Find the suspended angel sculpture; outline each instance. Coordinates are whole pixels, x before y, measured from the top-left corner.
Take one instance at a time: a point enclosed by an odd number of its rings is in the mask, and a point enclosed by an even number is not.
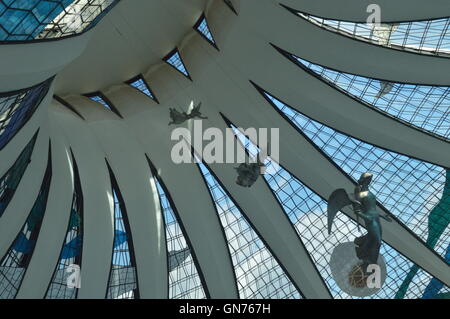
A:
[[[202,115],[200,111],[200,108],[202,103],[201,102],[196,106],[188,113],[184,112],[180,112],[174,108],[170,108],[170,115],[171,121],[169,124],[169,126],[173,124],[177,125],[181,124],[190,119],[196,118],[203,119],[207,119],[207,117]]]
[[[355,238],[354,242],[356,245],[356,255],[362,262],[361,267],[366,271],[369,264],[377,264],[380,249],[382,240],[382,230],[380,221],[380,217],[390,222],[392,221],[390,217],[386,215],[380,215],[376,208],[376,198],[374,194],[369,191],[369,185],[372,180],[373,175],[370,173],[363,173],[358,181],[353,194],[349,194],[343,189],[336,189],[330,196],[328,203],[328,233],[331,233],[333,221],[338,211],[351,204],[358,220],[361,218],[364,220],[367,234],[363,236]]]
[[[238,176],[235,183],[243,187],[251,187],[257,180],[259,176],[265,172],[266,168],[265,161],[268,157],[266,148],[262,148],[260,152],[256,156],[256,163],[240,163],[239,167],[235,168],[238,174]],[[268,145],[267,148],[271,148]]]
[[[258,178],[261,173],[261,168],[266,166],[258,159],[257,163],[242,163],[238,166],[240,167],[235,168],[238,174],[236,181],[237,184],[244,187],[250,187],[256,182]]]

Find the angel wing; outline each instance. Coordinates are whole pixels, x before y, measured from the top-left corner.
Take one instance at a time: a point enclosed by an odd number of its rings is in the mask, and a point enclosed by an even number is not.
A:
[[[174,108],[170,108],[170,115],[171,121],[169,124],[169,125],[174,124],[181,124],[186,120],[186,116],[182,113],[181,113],[177,110]]]
[[[328,234],[332,233],[331,232],[333,221],[338,211],[339,211],[344,207],[352,204],[352,203],[347,193],[344,189],[340,188],[342,189],[336,189],[330,196],[328,200],[327,210],[328,220],[327,219],[328,225]]]
[[[202,102],[199,102],[193,109],[193,111],[199,111],[202,104]]]
[[[182,116],[182,115],[179,111],[174,108],[170,108],[170,117],[172,118],[176,118]]]

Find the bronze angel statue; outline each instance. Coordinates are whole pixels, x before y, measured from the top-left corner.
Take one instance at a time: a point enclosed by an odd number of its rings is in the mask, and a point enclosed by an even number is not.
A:
[[[201,115],[200,108],[202,103],[201,102],[196,106],[188,113],[184,112],[180,112],[174,108],[170,108],[170,115],[171,121],[169,124],[169,126],[173,124],[177,125],[181,124],[190,119],[195,118],[203,119],[207,119],[207,117]]]
[[[354,242],[356,246],[356,255],[362,262],[361,266],[365,271],[368,265],[373,264],[377,264],[380,249],[382,241],[382,230],[380,221],[380,217],[388,221],[392,221],[389,216],[380,214],[376,208],[376,198],[374,194],[370,192],[369,188],[373,175],[370,173],[363,173],[359,179],[353,194],[349,194],[343,189],[336,189],[330,196],[328,203],[328,233],[331,233],[333,221],[338,211],[347,206],[352,205],[358,221],[361,217],[364,221],[367,234],[363,236],[355,238]]]

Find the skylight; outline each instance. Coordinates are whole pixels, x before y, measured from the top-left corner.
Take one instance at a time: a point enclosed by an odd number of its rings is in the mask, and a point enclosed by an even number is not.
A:
[[[164,61],[173,67],[181,73],[190,79],[192,79],[191,78],[183,62],[178,50],[176,49],[175,49],[164,58]]]
[[[103,99],[101,95],[92,95],[88,96],[91,100],[97,102],[101,104],[106,108],[111,111],[112,111],[112,109],[110,105]]]
[[[450,86],[438,86],[418,85],[383,81],[333,70],[307,61],[293,55],[290,55],[296,62],[301,67],[312,73],[322,80],[335,88],[365,104],[390,116],[400,120],[410,125],[448,139],[450,138],[450,94]]]
[[[143,93],[152,99],[156,101],[158,100],[156,98],[150,89],[149,85],[147,83],[144,78],[140,75],[126,82],[128,84],[132,87]]]
[[[217,45],[209,28],[205,15],[202,15],[194,27],[208,42],[216,48],[217,48]]]
[[[93,93],[85,94],[84,96],[88,97],[90,99],[95,102],[99,103],[104,107],[109,110],[113,112],[117,115],[122,118],[122,116],[108,98],[100,92],[95,92]]]

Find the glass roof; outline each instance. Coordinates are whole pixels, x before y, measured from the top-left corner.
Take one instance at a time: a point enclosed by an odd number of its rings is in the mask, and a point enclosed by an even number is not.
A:
[[[213,36],[209,28],[205,15],[202,15],[197,23],[194,27],[207,41],[215,47],[217,48],[217,46]]]
[[[210,192],[225,233],[235,272],[240,298],[247,299],[265,299],[269,298],[278,299],[298,299],[303,297],[280,266],[278,262],[255,231],[234,201],[215,177],[211,173],[207,166],[203,162],[198,162],[198,165]]]
[[[177,49],[176,49],[170,53],[164,59],[164,61],[173,67],[178,71],[190,79],[190,76],[181,57],[181,56]]]
[[[290,55],[300,66],[313,74],[326,83],[366,105],[389,116],[393,117],[409,125],[426,131],[443,138],[450,140],[450,86],[438,86],[418,85],[392,82],[374,79],[342,72],[311,63],[294,55]]]
[[[450,216],[440,209],[433,208],[450,202],[449,182],[446,178],[448,173],[446,168],[380,148],[344,134],[320,123],[302,114],[267,93],[266,96],[273,106],[281,112],[289,122],[301,132],[333,162],[346,174],[355,181],[365,172],[370,172],[374,174],[374,179],[371,186],[379,202],[391,213],[440,255],[444,257],[450,242]]]
[[[167,251],[169,255],[169,263],[168,267],[169,275],[169,298],[174,299],[203,299],[207,297],[199,274],[199,269],[192,253],[192,249],[186,240],[186,235],[181,227],[172,205],[166,192],[157,178],[156,183],[162,211],[164,219],[166,233]],[[174,256],[176,262],[171,262],[170,256]],[[181,254],[176,252],[187,252],[187,254]]]
[[[437,55],[450,57],[450,18],[439,19],[423,21],[418,21],[373,25],[366,23],[358,23],[326,19],[303,13],[297,12],[298,16],[306,20],[327,30],[338,33],[348,37],[395,49],[423,54]]]
[[[119,0],[28,0],[0,0],[0,41],[27,41],[39,39],[44,39],[59,38],[80,33],[93,27]]]
[[[353,241],[359,233],[356,222],[342,213],[338,213],[336,227],[331,235],[327,235],[327,202],[280,165],[278,170],[270,169],[273,164],[271,157],[266,157],[265,164],[269,172],[277,172],[263,175],[268,185],[277,198],[311,256],[317,268],[327,285],[334,298],[359,298],[347,294],[338,287],[330,272],[329,262],[333,248],[340,243]],[[408,298],[415,299],[430,295],[430,287],[436,279],[435,279],[396,250],[384,242],[380,251],[385,259],[387,267],[387,279],[381,290],[377,293],[367,298]],[[254,159],[259,152],[258,147],[239,131],[237,127],[230,123],[230,126],[240,142]],[[440,290],[435,287],[431,294],[450,292],[449,288],[441,284]],[[414,267],[418,272],[413,276],[409,274]],[[402,287],[402,283],[410,279],[410,281],[406,287]]]

